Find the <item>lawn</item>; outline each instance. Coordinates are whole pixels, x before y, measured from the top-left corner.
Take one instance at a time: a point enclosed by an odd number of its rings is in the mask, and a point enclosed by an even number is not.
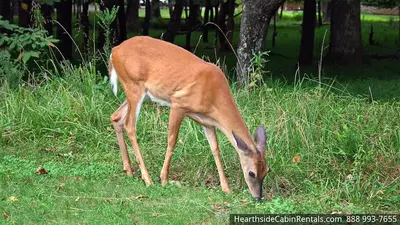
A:
[[[251,134],[259,124],[265,125],[268,135],[267,160],[271,169],[264,182],[264,201],[256,202],[251,199],[244,181],[237,154],[224,136],[218,133],[222,162],[233,192],[227,195],[220,190],[217,170],[209,146],[200,126],[187,118],[183,121],[170,170],[170,185],[163,187],[157,183],[147,188],[141,180],[137,165],[133,164],[136,173],[132,179],[123,174],[119,149],[109,117],[124,99],[123,92],[115,98],[106,81],[101,78],[102,73],[86,63],[60,67],[59,72],[39,71],[37,76],[47,81],[13,86],[5,83],[0,88],[0,203],[1,223],[10,224],[226,224],[230,213],[400,213],[400,189],[400,101],[399,63],[395,60],[373,60],[361,67],[348,68],[328,65],[324,65],[321,83],[316,78],[316,66],[301,69],[295,80],[296,60],[300,33],[298,20],[287,18],[279,21],[277,45],[272,49],[265,69],[271,72],[265,75],[264,84],[250,91],[237,90],[232,83],[232,92]],[[138,123],[138,139],[146,165],[154,181],[158,181],[167,145],[168,109],[145,102]],[[367,54],[387,54],[396,47],[396,31],[391,22],[363,21],[363,41],[370,23],[376,24],[378,46],[369,47],[365,42]],[[234,59],[229,53],[214,55],[214,50],[200,44],[197,54],[209,54],[210,61],[223,60],[230,72]],[[24,71],[3,58],[0,73],[15,76]],[[316,46],[321,46],[323,35],[328,25],[317,29]],[[48,174],[38,174],[38,168],[44,168]],[[315,63],[321,48],[315,48]],[[176,42],[183,44],[181,35]],[[135,156],[130,148],[131,160]],[[234,45],[238,44],[236,32]]]

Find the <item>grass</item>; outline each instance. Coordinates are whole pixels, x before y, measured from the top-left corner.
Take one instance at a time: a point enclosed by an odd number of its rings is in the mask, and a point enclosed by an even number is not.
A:
[[[311,80],[291,85],[268,79],[265,85],[251,92],[232,90],[241,112],[251,131],[259,124],[265,124],[269,135],[268,162],[273,171],[267,177],[264,183],[264,190],[267,200],[261,203],[252,202],[244,182],[237,156],[225,137],[219,134],[220,145],[224,167],[234,192],[230,194],[221,193],[216,168],[206,140],[199,125],[186,119],[182,125],[171,168],[170,179],[176,181],[165,188],[157,184],[147,188],[139,179],[139,172],[132,178],[126,177],[121,171],[122,167],[114,132],[108,117],[123,100],[123,96],[113,97],[108,85],[96,79],[86,66],[67,71],[63,78],[56,78],[41,87],[22,87],[12,90],[3,85],[1,92],[3,101],[0,113],[1,146],[0,151],[0,211],[8,216],[3,222],[74,223],[117,223],[160,224],[171,223],[175,224],[192,223],[220,224],[226,222],[230,213],[330,213],[334,212],[353,213],[398,213],[399,189],[400,109],[400,102],[372,102],[365,98],[353,96],[345,91],[338,95],[330,90],[331,86],[320,86]],[[158,178],[166,149],[168,110],[149,103],[144,106],[138,125],[138,137],[146,164],[154,180]],[[37,167],[43,167],[49,172],[45,175],[35,175]],[[355,81],[354,85],[362,85],[361,81]]]
[[[99,73],[90,65],[61,66],[57,72],[41,70],[37,76],[52,78],[42,83],[26,83],[12,86],[5,82],[0,87],[0,202],[1,223],[23,224],[30,223],[47,224],[226,224],[230,213],[399,213],[400,189],[400,114],[398,68],[397,60],[374,61],[362,68],[345,68],[324,66],[322,84],[314,79],[316,68],[300,68],[300,77],[293,81],[295,65],[299,40],[298,23],[291,18],[280,22],[278,44],[268,58],[267,69],[272,72],[265,78],[265,84],[249,92],[231,89],[244,119],[251,132],[261,123],[266,127],[268,135],[267,161],[272,170],[264,181],[265,202],[253,202],[244,181],[237,154],[224,136],[218,133],[223,163],[233,193],[225,194],[220,189],[218,175],[214,160],[200,126],[188,119],[183,121],[170,170],[171,183],[166,187],[161,187],[158,183],[147,188],[140,179],[139,171],[130,179],[121,172],[122,165],[117,142],[109,117],[124,99],[123,92],[116,98]],[[167,144],[168,109],[145,102],[138,124],[138,139],[146,165],[154,181],[158,180]],[[0,68],[0,77],[16,77],[25,72],[22,68],[13,66],[12,61],[2,58],[4,62]],[[380,31],[376,39],[389,46],[395,46],[389,41],[392,34],[390,22],[382,23],[373,22]],[[229,53],[217,54],[201,45],[197,54],[209,54],[211,62],[226,56],[226,63],[233,62]],[[327,27],[318,28],[316,42],[320,47],[321,35]],[[348,74],[359,73],[363,79],[349,79]],[[38,167],[43,167],[49,174],[36,174]],[[385,48],[378,45],[376,51],[382,53]],[[181,36],[176,41],[182,43]],[[134,157],[130,148],[132,162]],[[138,171],[137,164],[132,165]]]

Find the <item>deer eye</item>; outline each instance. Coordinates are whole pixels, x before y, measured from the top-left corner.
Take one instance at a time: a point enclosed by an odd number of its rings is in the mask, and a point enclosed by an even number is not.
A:
[[[255,178],[255,176],[254,172],[250,171],[249,172],[249,176],[253,178]]]

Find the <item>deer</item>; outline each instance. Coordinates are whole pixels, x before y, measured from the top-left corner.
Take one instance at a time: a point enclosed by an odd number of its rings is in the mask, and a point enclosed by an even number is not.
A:
[[[133,176],[131,164],[124,137],[125,131],[131,143],[141,173],[141,177],[147,186],[153,184],[152,180],[146,167],[137,141],[136,126],[143,101],[150,100],[159,104],[170,107],[168,127],[168,142],[163,165],[160,175],[161,185],[165,186],[168,182],[168,175],[172,156],[176,144],[181,123],[184,118],[188,117],[202,126],[212,152],[218,172],[221,187],[223,192],[231,192],[222,164],[216,133],[216,127],[225,135],[238,154],[245,181],[253,198],[261,201],[262,195],[262,185],[265,177],[270,170],[265,159],[266,135],[264,127],[260,125],[256,129],[253,140],[244,122],[231,94],[228,81],[221,69],[213,63],[207,62],[188,51],[178,46],[162,40],[144,36],[136,36],[125,41],[112,49],[109,62],[109,79],[113,93],[117,95],[119,81],[127,98],[111,116],[111,120],[116,134],[122,159],[123,169],[127,176]]]

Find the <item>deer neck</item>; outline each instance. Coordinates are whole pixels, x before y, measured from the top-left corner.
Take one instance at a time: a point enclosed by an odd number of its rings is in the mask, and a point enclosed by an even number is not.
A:
[[[255,150],[255,145],[251,137],[248,129],[237,108],[235,104],[230,104],[226,102],[224,104],[220,104],[218,111],[214,114],[216,115],[214,119],[218,122],[218,127],[224,134],[235,148],[237,150],[237,146],[232,133],[233,132],[243,140],[250,148]]]

